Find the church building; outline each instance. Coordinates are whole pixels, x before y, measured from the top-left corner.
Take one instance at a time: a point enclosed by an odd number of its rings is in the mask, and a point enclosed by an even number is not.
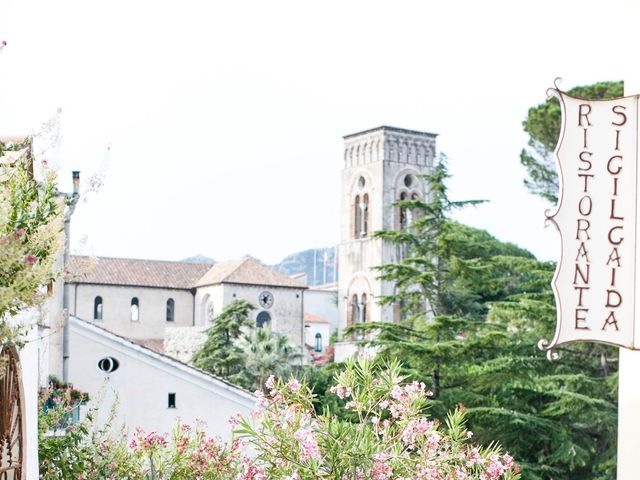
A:
[[[373,321],[391,322],[399,320],[400,314],[398,306],[388,305],[382,306],[377,301],[382,297],[394,293],[394,283],[380,280],[374,267],[400,261],[402,252],[396,247],[372,235],[379,230],[403,230],[411,223],[412,211],[394,206],[395,201],[422,199],[428,194],[422,175],[431,174],[436,153],[436,134],[385,126],[344,136],[344,166],[342,171],[341,226],[340,232],[338,297],[339,303],[339,326],[340,330],[357,323]],[[340,361],[352,355],[357,350],[354,342],[345,339],[336,345],[335,360]]]

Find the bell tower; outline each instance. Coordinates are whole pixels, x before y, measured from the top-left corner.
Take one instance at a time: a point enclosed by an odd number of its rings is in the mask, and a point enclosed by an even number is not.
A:
[[[341,225],[341,240],[339,248],[339,326],[341,330],[355,323],[374,321],[394,322],[394,306],[382,306],[378,304],[379,297],[394,293],[394,283],[377,279],[378,273],[373,267],[398,261],[401,255],[396,247],[373,237],[373,233],[379,230],[403,229],[411,222],[411,212],[392,206],[398,200],[423,198],[427,194],[424,180],[420,176],[431,172],[436,151],[436,134],[384,126],[344,136],[344,167],[342,173]]]

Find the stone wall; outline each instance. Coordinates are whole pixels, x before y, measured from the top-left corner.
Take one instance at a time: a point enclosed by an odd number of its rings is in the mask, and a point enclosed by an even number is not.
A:
[[[209,327],[199,326],[193,327],[169,327],[165,329],[165,333],[163,345],[163,350],[165,354],[173,357],[185,363],[190,363],[191,359],[195,353],[206,340],[206,335],[205,331]]]

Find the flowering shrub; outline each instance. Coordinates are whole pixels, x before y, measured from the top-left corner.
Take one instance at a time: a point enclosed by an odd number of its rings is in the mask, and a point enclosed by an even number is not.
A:
[[[481,447],[472,442],[472,433],[464,427],[465,414],[462,406],[450,414],[445,426],[423,415],[430,402],[424,384],[415,382],[403,385],[398,363],[382,366],[374,360],[349,361],[332,389],[334,393],[348,402],[347,407],[357,415],[359,422],[355,423],[338,420],[334,417],[314,414],[310,389],[293,379],[288,381],[268,379],[266,395],[258,391],[259,407],[249,419],[239,419],[236,434],[245,439],[257,453],[256,464],[265,478],[286,480],[303,479],[361,479],[384,480],[388,479],[463,480],[515,480],[520,478],[519,467],[508,454],[503,454],[497,446]]]
[[[125,478],[169,480],[177,479],[220,480],[232,479],[243,480],[259,480],[263,479],[249,457],[244,454],[244,443],[238,438],[229,444],[217,438],[208,437],[201,429],[182,424],[177,426],[170,437],[154,432],[146,433],[138,429],[130,445],[137,468],[137,472],[132,472]]]
[[[345,369],[338,377],[332,392],[345,401],[357,420],[352,422],[314,413],[311,390],[296,379],[276,380],[272,377],[266,382],[266,393],[258,391],[258,407],[248,419],[236,415],[230,421],[236,435],[231,443],[207,436],[199,426],[178,425],[170,435],[138,430],[128,444],[124,434],[115,437],[107,434],[107,428],[92,433],[85,422],[54,443],[44,443],[66,447],[63,451],[47,451],[41,469],[44,478],[91,480],[311,480],[321,479],[342,480],[516,480],[520,478],[519,467],[510,456],[494,445],[485,448],[473,443],[473,434],[464,427],[465,410],[461,407],[450,414],[444,425],[424,415],[429,403],[429,393],[421,382],[403,383],[399,364],[383,365],[373,360],[349,361]]]

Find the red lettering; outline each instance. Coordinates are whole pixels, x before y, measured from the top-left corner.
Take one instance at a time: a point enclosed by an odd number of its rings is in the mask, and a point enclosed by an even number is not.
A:
[[[617,331],[619,330],[617,322],[617,320],[615,317],[615,312],[611,311],[604,323],[602,328],[603,332],[608,326],[613,325]]]
[[[626,108],[625,106],[621,105],[616,105],[612,107],[613,114],[614,113],[622,117],[622,119],[619,124],[614,121],[612,121],[612,125],[616,126],[620,126],[624,125],[627,121],[627,117],[625,113],[618,110],[625,110]]]
[[[590,266],[588,263],[586,266],[586,272],[582,271],[579,264],[575,264],[574,279],[573,283],[575,286],[578,282],[578,275],[581,278],[584,285],[588,285],[589,281]]]
[[[575,308],[575,329],[590,330],[590,328],[586,325],[581,324],[586,323],[587,319],[586,316],[589,310],[586,308]]]
[[[620,165],[616,166],[618,167],[616,171],[612,171],[612,169],[611,164],[614,159],[618,159],[622,162],[622,156],[618,155],[614,156],[613,156],[608,160],[607,165],[607,170],[610,174],[615,175],[619,174],[622,170],[622,166]]]
[[[616,242],[612,238],[612,233],[616,230],[622,230],[623,226],[614,226],[609,230],[608,237],[609,242],[614,245],[620,245],[624,239],[624,237],[620,237]]]
[[[616,199],[613,199],[612,197],[611,202],[610,219],[613,220],[624,220],[624,217],[620,217],[616,216],[614,211],[615,209],[615,205]]]
[[[622,298],[619,292],[615,290],[607,290],[607,299],[605,307],[608,308],[615,308],[619,307],[622,303]],[[612,304],[612,300],[613,301],[617,302]],[[612,294],[613,296],[613,300],[612,299]]]
[[[587,196],[583,196],[580,200],[578,207],[580,207],[578,209],[581,215],[585,216],[589,216],[592,210],[592,201],[591,197]],[[585,211],[582,210],[584,209]]]
[[[587,126],[591,126],[591,124],[588,117],[591,112],[591,105],[587,104],[580,104],[578,114],[579,112],[579,121],[578,126],[583,127],[582,122],[583,118],[586,120]],[[583,114],[583,109],[585,110]]]
[[[590,237],[588,231],[590,227],[590,223],[589,220],[585,219],[577,219],[577,225],[576,240],[580,240],[580,232],[584,232],[586,235],[586,240],[590,240]],[[585,226],[582,226],[582,225],[584,221]]]
[[[581,166],[579,168],[580,171],[588,171],[592,168],[592,164],[590,160],[591,155],[592,157],[592,152],[586,151],[582,151],[579,155],[579,160],[585,163],[589,166],[585,167]],[[584,158],[582,157],[586,155],[590,156],[588,157],[590,158]]]

